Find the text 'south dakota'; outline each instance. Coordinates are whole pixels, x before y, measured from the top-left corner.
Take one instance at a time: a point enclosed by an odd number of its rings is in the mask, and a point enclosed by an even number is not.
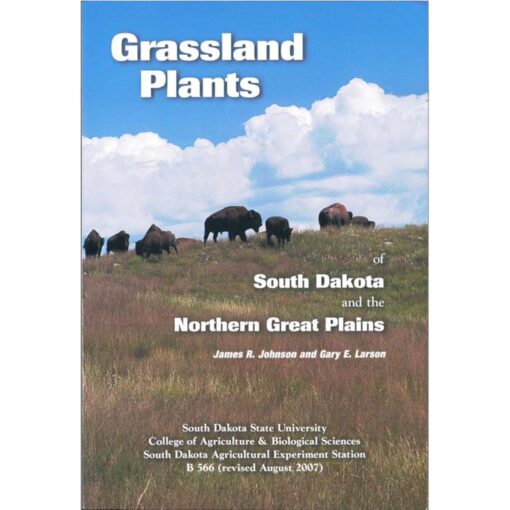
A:
[[[315,274],[315,289],[379,289],[384,288],[384,279],[381,277],[374,277],[370,275],[363,277],[352,277],[346,274],[342,274],[336,277],[325,274]],[[293,275],[288,277],[268,277],[263,274],[256,274],[254,277],[254,283],[253,285],[255,289],[306,289],[310,288],[310,278],[306,277],[302,274]]]

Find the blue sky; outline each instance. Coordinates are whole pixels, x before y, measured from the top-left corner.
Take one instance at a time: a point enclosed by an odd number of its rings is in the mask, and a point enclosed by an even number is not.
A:
[[[355,77],[379,84],[385,91],[397,95],[422,94],[428,91],[427,28],[428,5],[420,2],[297,2],[290,5],[284,2],[217,3],[157,2],[84,2],[83,7],[83,135],[88,136],[116,136],[143,131],[153,131],[182,146],[191,144],[197,137],[206,137],[215,143],[242,134],[242,123],[271,104],[308,106],[317,99],[334,95],[340,85]],[[115,62],[110,54],[111,37],[120,32],[131,32],[146,40],[175,39],[217,39],[222,32],[231,32],[239,39],[288,39],[295,32],[304,32],[306,39],[306,57],[304,62],[250,63],[124,63]],[[251,100],[228,99],[204,100],[169,100],[161,94],[151,100],[139,99],[139,70],[153,68],[176,69],[185,76],[223,76],[230,72],[260,77],[263,87],[262,97]]]
[[[337,197],[336,201],[350,198],[360,215],[367,210],[384,224],[427,221],[426,173],[423,102],[428,99],[427,4],[420,2],[197,2],[83,2],[83,40],[82,75],[83,97],[82,128],[86,143],[95,137],[84,155],[84,230],[95,225],[107,230],[122,229],[120,216],[129,206],[118,207],[92,195],[93,187],[119,184],[150,190],[172,178],[206,180],[216,164],[240,164],[239,181],[244,184],[205,200],[204,194],[190,195],[180,189],[179,194],[205,203],[203,209],[192,211],[188,217],[173,210],[166,212],[163,206],[148,211],[148,201],[132,193],[131,200],[141,219],[129,227],[135,232],[141,231],[143,221],[155,220],[184,233],[199,235],[203,219],[196,216],[240,200],[268,215],[285,213],[277,210],[282,198],[316,204]],[[146,40],[219,39],[222,32],[233,32],[235,39],[289,39],[295,31],[305,33],[306,42],[304,62],[118,63],[110,55],[111,38],[118,32],[131,32]],[[152,99],[139,98],[139,74],[142,69],[177,69],[182,76],[224,76],[230,72],[260,78],[263,91],[258,99],[169,99],[161,92]],[[313,225],[316,214],[289,202],[299,226]],[[394,213],[377,214],[385,195],[393,200]],[[174,150],[193,147],[197,139],[208,140],[189,152]],[[238,174],[229,174],[222,186],[227,189]],[[265,113],[272,104],[288,110]],[[296,137],[302,142],[293,147],[288,137]],[[197,160],[201,173],[191,166]],[[350,122],[356,139],[349,136]],[[223,144],[227,144],[228,154],[223,154]],[[245,126],[253,126],[249,136]],[[138,133],[153,133],[142,138]],[[130,174],[136,182],[128,182]]]

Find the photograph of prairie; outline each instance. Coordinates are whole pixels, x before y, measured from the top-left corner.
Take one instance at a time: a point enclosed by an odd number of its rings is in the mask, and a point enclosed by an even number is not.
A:
[[[240,510],[424,510],[428,505],[428,309],[428,8],[426,2],[123,2],[82,2],[82,500],[85,509]],[[153,446],[150,438],[181,440],[231,438],[232,432],[197,430],[205,424],[276,427],[282,424],[304,428],[281,437],[301,440],[300,446],[277,446],[281,451],[324,456],[308,463],[271,458],[263,470],[238,445],[216,448],[233,454],[219,462],[176,455],[173,447]],[[315,288],[316,275],[384,282],[380,287]],[[310,288],[256,288],[257,277],[310,279]],[[252,430],[233,434],[250,442],[255,456],[275,448],[258,441],[272,435]],[[206,326],[215,322],[260,324],[253,331],[223,330]],[[338,445],[339,458],[326,443],[309,444],[315,437],[354,441],[352,449]],[[303,330],[268,331],[266,321],[274,316],[282,323],[293,321]],[[258,357],[261,352],[296,352],[296,358]],[[327,331],[331,318],[343,326]],[[336,356],[314,356],[324,350]],[[319,435],[309,429],[325,427]]]
[[[349,226],[337,230],[296,232],[284,249],[268,247],[263,237],[253,237],[246,243],[222,241],[216,244],[191,243],[179,250],[179,255],[163,255],[161,261],[147,262],[132,253],[86,260],[83,265],[83,508],[208,509],[425,509],[427,501],[427,228],[415,226],[387,229],[363,229]],[[185,473],[182,464],[171,460],[144,460],[142,456],[149,436],[182,437],[182,423],[325,423],[332,435],[361,438],[368,458],[361,460],[327,461],[324,473],[254,474]],[[175,334],[172,329],[173,316],[261,320],[274,315],[287,319],[335,316],[340,313],[348,317],[385,317],[388,329],[383,333],[279,333],[219,333]],[[387,303],[384,311],[339,309],[340,300],[373,295],[374,290],[253,290],[253,274],[262,273],[278,276],[321,273],[336,275],[340,271],[357,277],[369,274],[385,277],[386,287],[376,294]],[[363,360],[215,360],[211,357],[218,349],[240,351],[248,348],[281,350],[346,349],[387,350],[387,359]],[[371,259],[382,251],[387,254],[386,264],[374,266]]]

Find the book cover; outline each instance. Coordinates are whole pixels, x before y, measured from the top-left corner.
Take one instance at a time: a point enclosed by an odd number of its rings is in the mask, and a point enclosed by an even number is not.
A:
[[[88,509],[269,509],[422,510],[428,506],[428,281],[428,4],[424,2],[178,2],[82,1],[82,505]]]

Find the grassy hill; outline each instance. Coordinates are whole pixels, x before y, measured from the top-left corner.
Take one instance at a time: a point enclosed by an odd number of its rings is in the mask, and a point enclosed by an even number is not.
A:
[[[83,372],[84,508],[205,508],[370,509],[422,509],[427,507],[427,266],[428,228],[422,225],[395,229],[367,229],[345,228],[339,231],[294,233],[286,248],[267,247],[263,237],[254,237],[246,244],[225,242],[189,245],[178,255],[165,256],[160,262],[147,262],[131,254],[83,261]],[[149,436],[179,437],[182,423],[292,423],[328,425],[328,434],[344,437],[360,437],[368,459],[328,462],[323,473],[298,473],[274,475],[217,474],[186,475],[181,464],[171,461],[148,461],[141,458]],[[297,333],[291,334],[173,333],[173,319],[176,315],[205,320],[216,317],[264,321],[269,316],[298,320],[336,316],[386,320],[385,333]],[[379,290],[254,290],[253,275],[284,276],[302,273],[311,278],[317,273],[383,276],[386,288]],[[216,350],[247,350],[281,350],[346,349],[387,350],[386,359],[346,361],[274,360],[213,360]],[[383,310],[340,308],[341,300],[373,296],[386,302]],[[374,265],[372,258],[386,252],[385,265]]]

